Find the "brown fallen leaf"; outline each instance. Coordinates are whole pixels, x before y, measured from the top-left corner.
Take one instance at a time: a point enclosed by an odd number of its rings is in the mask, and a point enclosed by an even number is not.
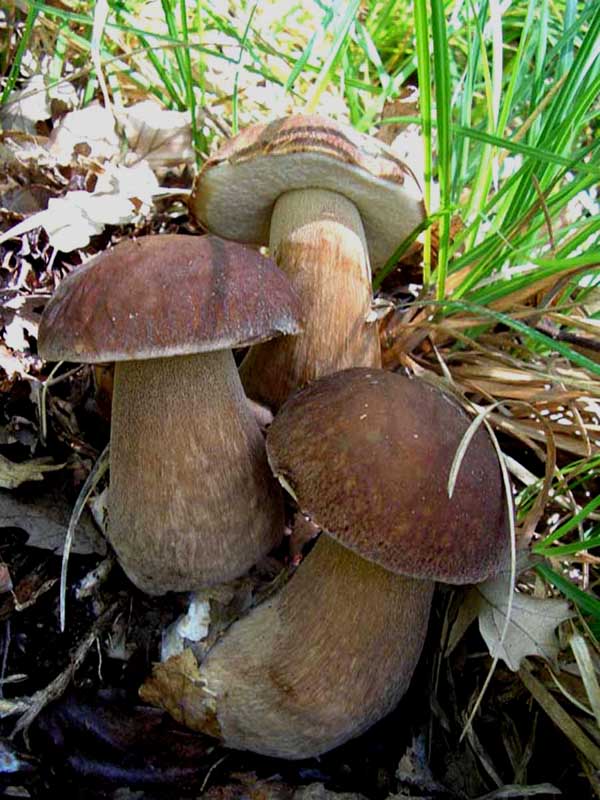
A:
[[[4,527],[20,528],[29,534],[28,546],[41,548],[61,553],[63,546],[72,510],[71,505],[59,491],[54,490],[36,494],[34,499],[20,497],[5,491],[0,491],[0,529]],[[96,529],[90,516],[86,513],[79,521],[72,549],[74,553],[85,554],[97,553],[103,555],[107,552],[106,542]]]
[[[192,709],[197,705],[197,699],[203,680],[196,658],[190,649],[185,649],[182,653],[172,656],[163,663],[154,664],[152,674],[139,689],[139,697],[146,702],[168,711],[176,721],[187,727],[198,728],[191,721],[198,718],[198,712],[188,713],[188,706]],[[202,731],[219,739],[221,732],[214,707],[216,702],[206,695],[203,699],[203,710]]]

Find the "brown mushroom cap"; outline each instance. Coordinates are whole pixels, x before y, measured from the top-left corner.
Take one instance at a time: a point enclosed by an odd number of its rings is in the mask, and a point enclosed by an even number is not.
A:
[[[362,217],[373,269],[382,266],[401,242],[425,218],[421,190],[411,169],[381,142],[330,119],[314,115],[296,115],[269,123],[250,126],[227,143],[205,163],[195,182],[190,200],[191,213],[211,232],[239,241],[268,244],[272,208],[278,197],[290,190],[312,188],[328,189],[342,194],[355,204]]]
[[[220,350],[266,340],[281,333],[298,333],[299,300],[285,277],[271,260],[246,247],[211,236],[192,236],[167,234],[123,241],[110,250],[99,255],[65,278],[47,305],[39,328],[39,350],[44,359],[94,362],[137,360]]]
[[[465,454],[451,499],[447,489],[449,472],[457,450],[471,420],[455,399],[423,380],[374,369],[355,368],[323,378],[294,395],[280,410],[267,434],[267,452],[273,472],[291,487],[303,512],[338,541],[368,559],[400,574],[457,584],[482,581],[499,570],[504,563],[509,543],[507,509],[498,459],[488,434],[481,427],[474,435]]]

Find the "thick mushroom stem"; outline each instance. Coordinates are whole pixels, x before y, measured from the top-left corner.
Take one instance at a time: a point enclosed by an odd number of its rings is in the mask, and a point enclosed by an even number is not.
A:
[[[356,555],[323,534],[284,589],[233,625],[198,670],[189,651],[155,667],[154,674],[140,690],[142,698],[165,708],[186,726],[219,736],[227,746],[290,759],[312,757],[329,750],[359,734],[395,707],[406,690],[423,647],[434,583],[396,575]]]
[[[226,581],[244,573],[279,541],[283,532],[283,502],[280,490],[268,467],[263,438],[246,400],[230,349],[194,355],[116,363],[112,417],[108,536],[128,576],[141,589],[149,594],[189,590]]]
[[[277,199],[273,211],[270,230],[270,250],[278,265],[289,277],[302,302],[304,321],[303,333],[293,338],[287,337],[254,346],[244,360],[240,372],[246,393],[256,400],[278,409],[294,390],[319,377],[353,366],[378,367],[381,363],[377,325],[368,319],[372,301],[371,276],[366,240],[360,214],[353,203],[337,192],[321,189],[304,189],[286,192]]]

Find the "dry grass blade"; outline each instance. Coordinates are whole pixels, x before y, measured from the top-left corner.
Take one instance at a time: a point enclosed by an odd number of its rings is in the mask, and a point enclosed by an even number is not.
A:
[[[534,533],[543,514],[549,497],[552,484],[552,480],[556,472],[556,452],[555,439],[544,418],[538,417],[542,425],[547,430],[545,468],[545,472],[541,490],[538,494],[532,507],[523,520],[520,527],[523,536],[527,538]]]
[[[499,414],[492,413],[489,418],[494,427],[525,441],[529,439],[546,444],[547,434],[535,421],[528,419],[524,420],[512,419]],[[557,449],[570,453],[578,457],[588,457],[594,454],[600,453],[600,444],[594,443],[590,450],[587,443],[576,436],[564,433],[564,427],[557,425],[551,425],[552,431]],[[597,432],[598,428],[595,426]]]
[[[579,750],[596,769],[600,769],[600,750],[583,731],[580,727],[536,677],[532,673],[532,666],[525,661],[518,674],[525,686],[547,714],[569,740],[577,750]]]
[[[66,592],[68,561],[77,525],[87,501],[95,487],[109,468],[109,445],[107,445],[99,457],[87,478],[79,494],[70,519],[65,539],[61,569],[60,592],[60,623],[61,631],[65,631],[66,615]]]
[[[484,414],[474,420],[471,427],[477,423],[477,428],[481,421],[485,424],[497,454],[501,471],[508,513],[510,545],[510,567],[506,616],[500,638],[500,644],[505,640],[510,625],[513,602],[514,588],[516,581],[516,540],[514,506],[513,508],[510,478],[498,440],[490,427]],[[491,681],[500,657],[496,654],[492,660],[488,673],[474,705],[462,730],[459,741],[461,741],[471,728],[473,720],[482,702],[486,691]]]
[[[576,659],[591,707],[595,716],[597,723],[600,729],[600,687],[597,676],[587,643],[583,637],[578,633],[574,633],[570,638],[569,643]]]
[[[563,793],[560,790],[551,784],[545,783],[532,786],[517,785],[517,784],[503,786],[487,794],[474,798],[474,800],[504,800],[510,798],[514,798],[518,800],[521,798],[531,797],[541,795],[559,795]]]

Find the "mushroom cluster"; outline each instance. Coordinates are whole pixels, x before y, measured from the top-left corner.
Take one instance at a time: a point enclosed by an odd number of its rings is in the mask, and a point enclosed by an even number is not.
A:
[[[396,706],[408,686],[423,646],[435,580],[455,584],[481,582],[504,566],[508,543],[508,519],[499,464],[491,439],[482,428],[475,434],[464,457],[452,497],[447,496],[447,483],[454,455],[469,425],[469,417],[451,396],[422,380],[367,368],[355,368],[320,379],[291,397],[276,416],[267,436],[267,451],[272,470],[295,497],[300,510],[324,531],[283,590],[232,625],[198,669],[189,653],[155,666],[153,677],[143,686],[142,697],[162,706],[186,726],[219,736],[227,746],[293,759],[318,755],[361,733]]]
[[[371,317],[371,269],[381,266],[424,217],[420,190],[411,170],[381,143],[321,116],[298,116],[246,129],[206,162],[194,185],[189,210],[210,233],[203,236],[160,235],[119,244],[65,278],[45,310],[40,330],[40,352],[46,359],[117,363],[112,412],[108,536],[126,573],[139,588],[151,594],[198,589],[241,576],[281,540],[284,529],[283,485],[296,509],[322,533],[284,587],[230,626],[200,665],[190,649],[157,665],[139,692],[145,700],[167,709],[182,724],[220,738],[227,746],[293,759],[318,755],[361,733],[395,706],[407,688],[423,647],[435,581],[458,584],[486,580],[503,566],[508,544],[507,511],[498,459],[486,431],[479,429],[468,446],[451,499],[446,486],[454,456],[470,420],[455,399],[426,381],[382,371],[377,329]],[[245,395],[277,411],[265,441]],[[231,349],[250,347],[238,373]],[[269,245],[274,262],[243,244]]]

